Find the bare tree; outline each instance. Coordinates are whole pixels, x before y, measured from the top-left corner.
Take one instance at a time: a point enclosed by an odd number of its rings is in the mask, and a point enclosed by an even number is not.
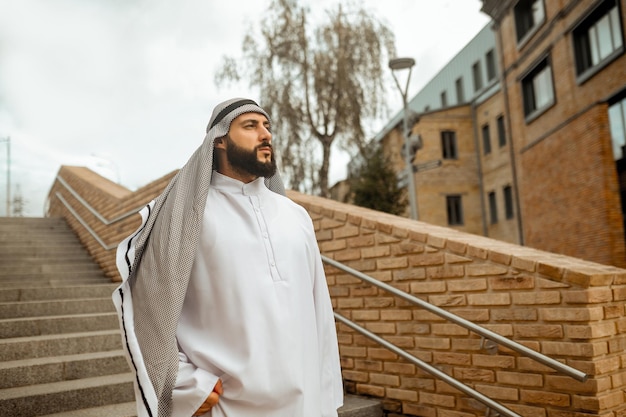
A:
[[[262,104],[278,122],[275,137],[286,182],[291,188],[312,192],[316,191],[326,198],[329,194],[328,178],[331,148],[334,142],[347,151],[362,151],[365,143],[364,122],[381,116],[385,110],[383,75],[387,59],[395,54],[393,33],[362,7],[339,5],[328,11],[317,27],[309,28],[309,10],[299,4],[298,0],[273,0],[261,23],[260,36],[251,29],[245,37],[242,48],[243,60],[225,57],[215,80],[217,84],[223,81],[237,81],[247,78],[251,87],[259,89]],[[311,146],[312,138],[321,144],[321,159],[315,158]]]

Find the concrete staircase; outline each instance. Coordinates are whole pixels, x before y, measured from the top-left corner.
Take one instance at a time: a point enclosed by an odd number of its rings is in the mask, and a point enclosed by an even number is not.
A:
[[[115,287],[103,274],[90,257],[63,219],[41,218],[0,218],[0,416],[37,416],[58,413],[65,415],[133,416],[135,412],[131,374],[123,354],[117,318],[111,300],[111,294]],[[91,408],[97,408],[97,412],[89,414]]]
[[[136,417],[131,375],[122,348],[118,322],[111,300],[111,294],[116,286],[105,277],[63,219],[49,218],[0,218],[0,417],[50,416],[85,417]],[[344,407],[340,410],[339,417],[381,417],[382,411],[380,402],[347,395]]]

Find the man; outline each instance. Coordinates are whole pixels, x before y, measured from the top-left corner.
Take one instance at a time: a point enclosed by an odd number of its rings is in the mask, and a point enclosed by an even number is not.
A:
[[[113,298],[120,317],[124,345],[135,377],[138,416],[287,417],[335,417],[343,399],[338,350],[331,304],[311,220],[305,210],[284,196],[284,189],[276,168],[272,146],[269,115],[252,100],[233,99],[216,106],[208,126],[205,140],[158,198],[141,211],[142,226],[118,246],[117,263],[124,281],[114,293]]]

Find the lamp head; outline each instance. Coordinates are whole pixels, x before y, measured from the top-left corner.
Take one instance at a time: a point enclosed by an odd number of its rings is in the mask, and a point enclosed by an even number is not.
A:
[[[396,58],[389,60],[389,61],[388,65],[391,70],[398,70],[412,68],[415,64],[415,60],[412,58],[407,58]]]

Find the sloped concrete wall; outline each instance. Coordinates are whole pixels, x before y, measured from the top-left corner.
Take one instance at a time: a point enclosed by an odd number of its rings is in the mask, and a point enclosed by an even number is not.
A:
[[[536,250],[290,191],[289,197],[306,208],[313,219],[321,252],[331,258],[525,345],[588,374],[587,382],[579,382],[507,349],[486,344],[476,335],[329,266],[326,269],[329,287],[336,311],[525,417],[576,417],[591,416],[616,417],[626,415],[624,392],[626,385],[625,359],[626,331],[624,304],[626,297],[626,270]],[[462,417],[486,415],[484,406],[340,323],[338,332],[344,380],[347,392],[381,398],[388,416]],[[50,192],[49,215],[65,217],[94,257],[113,280],[119,279],[114,269],[114,250],[105,250],[62,202],[60,196],[109,244],[114,244],[132,232],[140,223],[137,215],[106,226],[86,209],[80,209],[77,199],[62,182],[68,185],[108,220],[146,203],[160,193],[174,172],[133,193],[103,179],[85,168],[62,167]]]

